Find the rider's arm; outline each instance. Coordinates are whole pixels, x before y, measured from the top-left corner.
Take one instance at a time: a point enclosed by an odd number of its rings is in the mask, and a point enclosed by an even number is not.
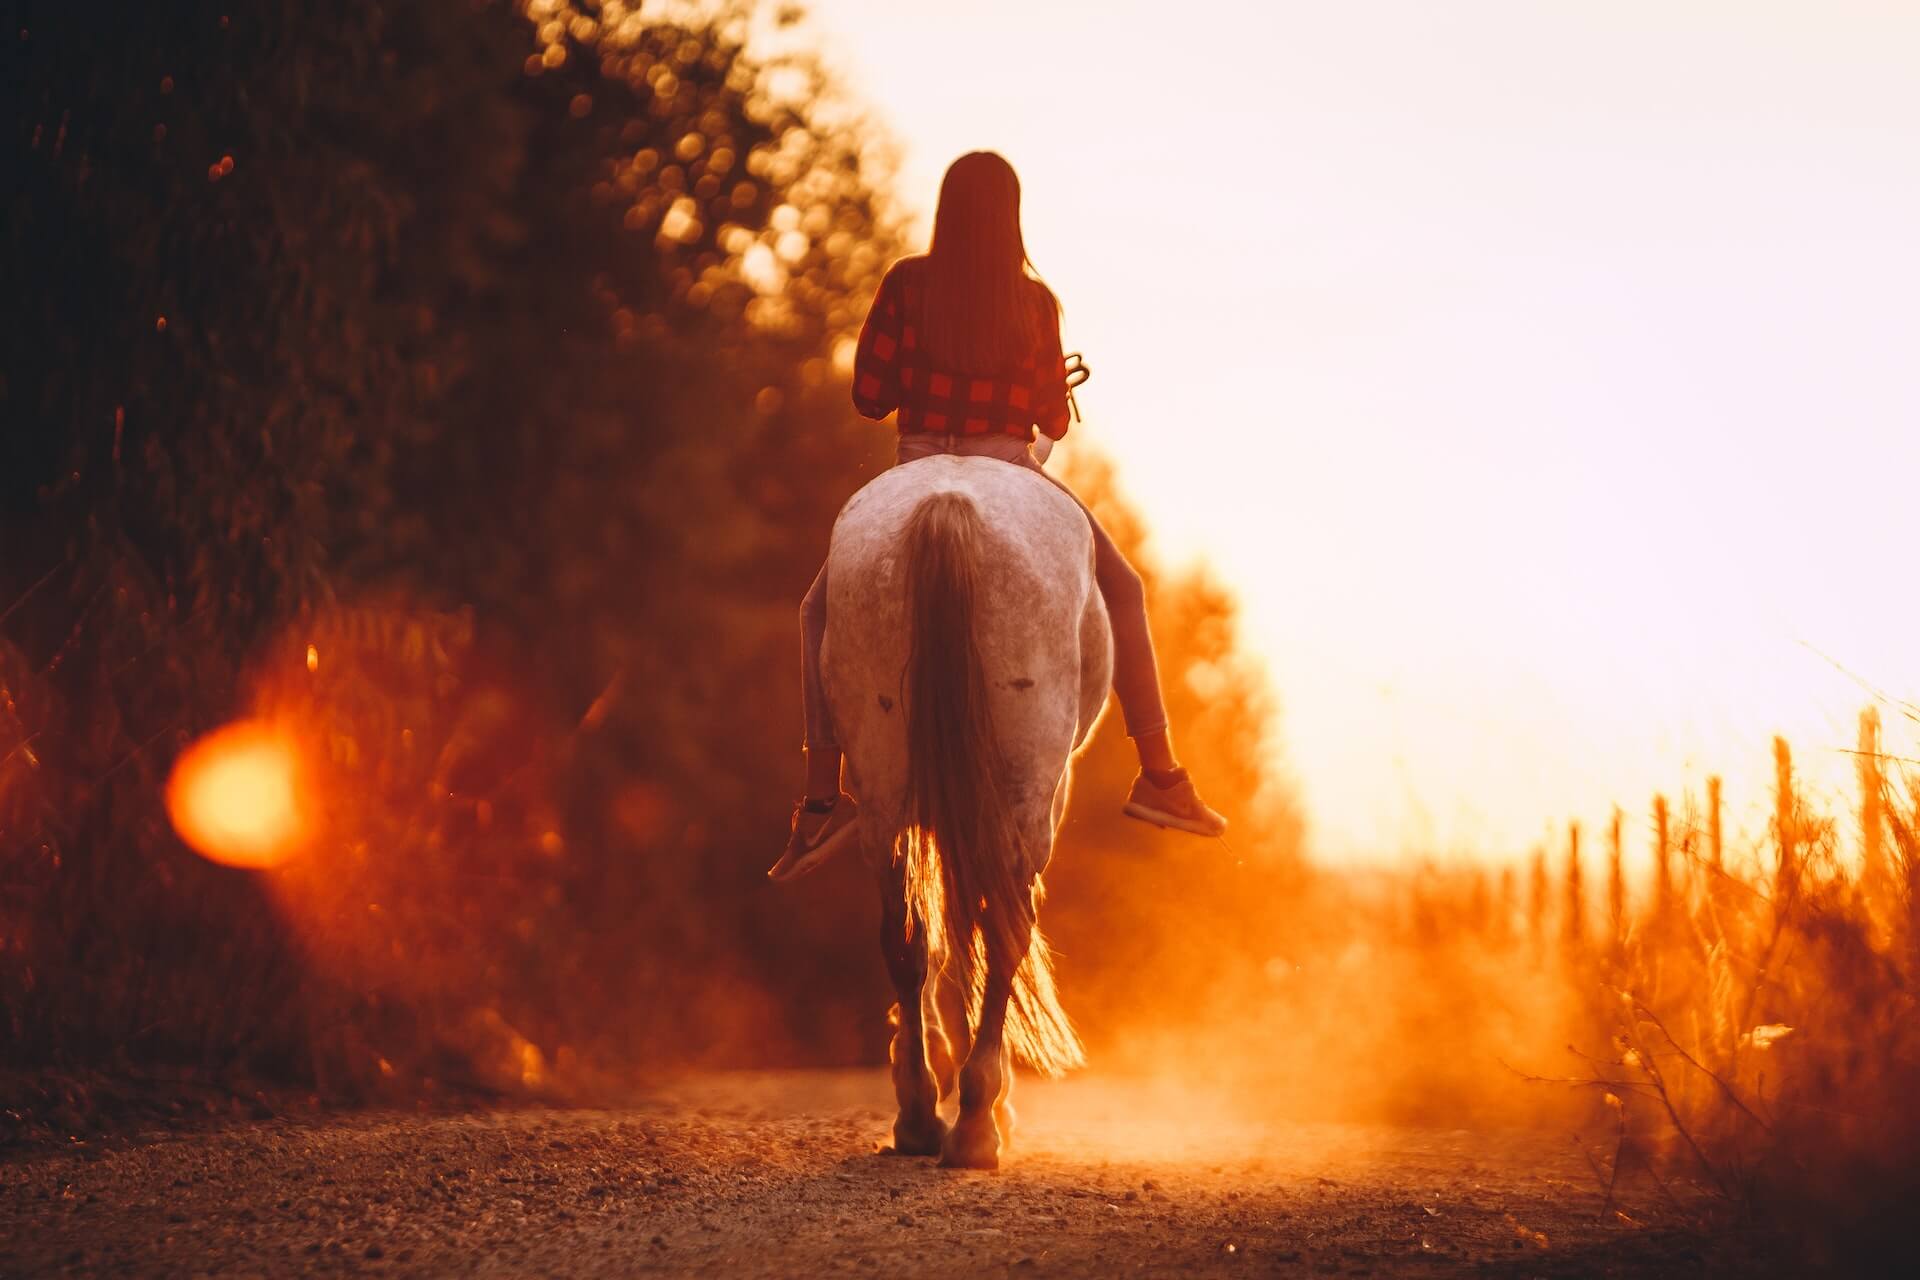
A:
[[[890,271],[881,284],[864,323],[857,344],[854,363],[852,397],[857,410],[868,419],[881,420],[899,406],[898,362],[904,319],[897,273]]]

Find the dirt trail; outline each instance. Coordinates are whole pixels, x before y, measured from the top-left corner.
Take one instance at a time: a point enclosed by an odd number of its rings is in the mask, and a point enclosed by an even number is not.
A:
[[[475,1115],[358,1114],[315,1121],[279,1120],[18,1157],[0,1166],[0,1274],[783,1275],[842,1273],[941,1275],[1677,1275],[1727,1271],[1707,1242],[1680,1230],[1600,1218],[1601,1196],[1584,1161],[1564,1137],[1325,1124],[1247,1128],[1136,1084],[1021,1084],[1018,1143],[1000,1174],[950,1173],[927,1161],[875,1154],[891,1120],[888,1086],[880,1072],[707,1076],[618,1111],[521,1110]]]

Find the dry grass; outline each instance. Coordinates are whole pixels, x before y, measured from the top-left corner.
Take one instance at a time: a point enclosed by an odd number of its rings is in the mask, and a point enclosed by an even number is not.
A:
[[[1901,1213],[1919,1184],[1913,1155],[1920,1132],[1920,1038],[1913,999],[1920,951],[1920,790],[1881,752],[1879,718],[1871,710],[1861,717],[1858,797],[1851,827],[1813,810],[1796,786],[1790,747],[1778,739],[1769,829],[1748,848],[1728,849],[1718,779],[1676,808],[1659,796],[1649,805],[1649,870],[1637,879],[1624,866],[1621,814],[1608,826],[1602,907],[1577,826],[1558,855],[1536,854],[1524,902],[1513,872],[1427,870],[1389,876],[1370,908],[1350,914],[1347,946],[1366,945],[1369,955],[1349,976],[1323,962],[1312,992],[1279,998],[1293,1051],[1318,1060],[1293,1083],[1306,1102],[1444,1123],[1463,1116],[1568,1126],[1586,1147],[1612,1212],[1710,1211],[1783,1231],[1813,1262],[1863,1267],[1903,1253]]]
[[[1887,773],[1875,712],[1862,715],[1856,840],[1844,840],[1834,819],[1813,812],[1796,788],[1790,749],[1776,738],[1774,803],[1768,842],[1740,866],[1730,867],[1722,841],[1717,787],[1710,789],[1703,820],[1670,830],[1665,800],[1655,801],[1656,857],[1652,890],[1635,915],[1616,915],[1605,945],[1568,957],[1567,973],[1598,992],[1587,1042],[1596,1045],[1581,1076],[1619,1116],[1609,1178],[1633,1161],[1689,1172],[1731,1202],[1794,1226],[1832,1252],[1880,1251],[1898,1236],[1891,1216],[1914,1189],[1915,1089],[1920,1086],[1920,1043],[1913,998],[1920,915],[1913,891],[1919,871],[1914,781]]]
[[[1618,812],[1596,838],[1576,827],[1517,867],[1470,863],[1367,872],[1299,868],[1265,858],[1257,835],[1236,841],[1246,865],[1228,868],[1208,848],[1171,844],[1119,872],[1080,864],[1106,852],[1069,850],[1057,885],[1066,1000],[1088,1029],[1095,1065],[1161,1075],[1211,1099],[1229,1095],[1246,1116],[1333,1117],[1441,1126],[1523,1124],[1561,1129],[1584,1146],[1613,1212],[1633,1219],[1705,1213],[1783,1229],[1817,1261],[1860,1267],[1899,1247],[1898,1214],[1917,1186],[1914,1155],[1920,1124],[1920,1040],[1913,1000],[1920,962],[1920,801],[1915,778],[1883,751],[1877,714],[1862,716],[1857,794],[1851,815],[1823,815],[1801,793],[1788,744],[1775,742],[1773,794],[1764,830],[1736,835],[1717,778],[1701,794],[1652,798],[1643,816]],[[1101,955],[1122,928],[1136,965],[1130,972]],[[1085,897],[1098,914],[1083,928],[1074,904]]]

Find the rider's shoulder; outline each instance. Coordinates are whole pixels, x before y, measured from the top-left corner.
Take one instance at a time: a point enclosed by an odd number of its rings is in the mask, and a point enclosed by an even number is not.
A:
[[[894,299],[896,305],[916,306],[923,289],[927,259],[925,255],[912,255],[897,259],[889,266],[879,287],[877,297]]]
[[[894,261],[888,270],[887,277],[900,283],[907,283],[918,279],[924,272],[928,258],[923,254],[904,256]]]

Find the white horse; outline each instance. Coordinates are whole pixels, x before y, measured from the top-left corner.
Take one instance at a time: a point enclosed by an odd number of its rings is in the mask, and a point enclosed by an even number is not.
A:
[[[898,1105],[893,1148],[901,1154],[941,1155],[944,1165],[993,1169],[1010,1126],[1011,1059],[1015,1054],[1046,1075],[1084,1064],[1081,1044],[1055,995],[1050,954],[1035,924],[1043,873],[1067,802],[1070,766],[1105,704],[1112,677],[1111,634],[1093,571],[1093,544],[1087,516],[1072,498],[1036,471],[990,458],[936,455],[886,471],[851,498],[834,527],[828,563],[828,626],[821,661],[829,705],[860,810],[861,845],[882,890],[883,951],[898,997],[890,1056]],[[964,995],[969,1048],[958,1072],[960,1114],[950,1133],[937,1111],[956,1074],[929,962],[936,961]]]

